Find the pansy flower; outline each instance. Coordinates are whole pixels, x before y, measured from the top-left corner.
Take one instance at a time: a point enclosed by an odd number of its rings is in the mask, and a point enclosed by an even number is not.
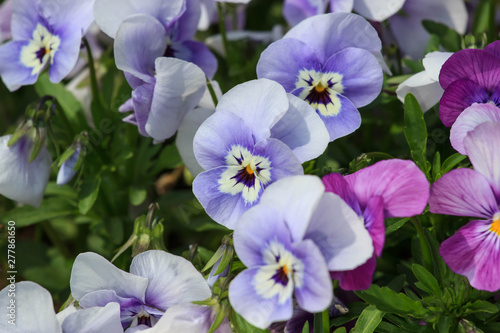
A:
[[[129,328],[139,327],[145,329],[154,325],[169,307],[180,304],[204,300],[212,295],[210,289],[203,277],[190,262],[181,257],[157,250],[151,250],[137,255],[132,261],[129,274],[117,268],[104,258],[94,253],[85,253],[78,255],[73,266],[70,283],[72,295],[79,303],[80,307],[87,308],[97,306],[104,306],[112,301],[120,304],[120,315],[123,328]]]
[[[332,284],[328,271],[352,269],[364,263],[371,255],[373,248],[368,233],[354,211],[337,195],[325,192],[325,188],[317,176],[295,176],[279,180],[268,187],[262,196],[260,203],[243,214],[236,227],[234,234],[234,247],[239,258],[247,267],[229,285],[229,300],[235,311],[251,324],[263,330],[272,323],[292,319],[294,298],[300,308],[313,313],[320,312],[328,308],[333,300]]]
[[[273,43],[262,53],[257,66],[257,74],[259,78],[266,78],[274,80],[281,84],[287,92],[291,93],[306,101],[313,107],[324,122],[329,132],[331,141],[351,133],[361,125],[361,117],[357,108],[367,105],[375,99],[381,91],[383,78],[382,70],[376,57],[380,57],[381,43],[376,31],[367,21],[358,15],[347,13],[334,13],[311,17],[293,28],[280,40]]]
[[[456,273],[467,277],[472,287],[482,290],[493,292],[500,290],[500,178],[500,124],[489,122],[478,125],[475,129],[469,132],[464,140],[464,148],[475,170],[464,168],[453,170],[443,176],[432,185],[429,206],[432,213],[479,218],[471,221],[461,228],[452,236],[442,243],[439,252],[448,266]]]
[[[1,43],[8,40],[12,38],[10,23],[11,23],[12,11],[12,0],[8,0],[0,4],[0,43]]]
[[[206,87],[204,72],[194,64],[178,59],[163,56],[168,43],[164,37],[164,27],[159,21],[150,15],[138,14],[124,20],[118,29],[114,46],[116,63],[117,67],[125,72],[125,77],[133,89],[132,98],[119,108],[120,112],[134,111],[135,112],[123,120],[137,126],[140,134],[151,137],[158,141],[162,141],[174,135],[186,113],[197,105],[202,97]]]
[[[385,240],[385,218],[394,217],[408,217],[421,214],[426,207],[429,196],[429,184],[424,174],[412,161],[394,159],[382,161],[344,177],[339,174],[333,173],[324,177],[323,181],[327,191],[335,193],[345,200],[350,207],[356,212],[358,218],[363,222],[371,237],[374,248],[371,258],[364,264],[354,270],[342,271],[337,270],[331,273],[333,277],[339,280],[341,288],[347,290],[360,290],[369,288],[376,265],[376,258],[381,256]]]
[[[328,141],[328,134],[322,122],[309,105],[293,95],[287,95],[280,85],[270,80],[262,79],[241,84],[232,89],[221,98],[214,113],[200,127],[196,133],[193,144],[195,157],[205,172],[200,173],[193,182],[193,192],[212,219],[232,229],[243,212],[258,202],[263,189],[278,179],[292,175],[303,174],[301,163],[319,156],[326,148]]]
[[[217,67],[217,61],[215,57],[204,43],[194,40],[194,36],[196,32],[201,13],[200,0],[170,0],[166,1],[148,0],[140,1],[124,0],[96,0],[94,8],[94,13],[96,21],[100,28],[110,37],[115,38],[123,21],[136,14],[145,14],[154,17],[163,26],[162,35],[157,37],[165,44],[162,55],[168,57],[173,57],[194,63],[204,71],[207,77],[212,78],[216,71]]]
[[[476,49],[467,49],[454,53],[444,64],[440,72],[439,81],[442,87],[445,91],[440,102],[439,111],[439,115],[444,125],[448,127],[452,126],[455,121],[461,112],[474,103],[492,103],[500,107],[500,40],[487,45],[484,50]]]
[[[87,29],[93,20],[92,11],[93,0],[69,1],[56,2],[49,0],[17,0],[12,2],[12,22],[11,26],[12,40],[0,47],[0,75],[10,92],[16,90],[21,86],[34,84],[42,71],[48,68],[50,82],[58,83],[71,71],[77,62],[80,50],[81,40]]]

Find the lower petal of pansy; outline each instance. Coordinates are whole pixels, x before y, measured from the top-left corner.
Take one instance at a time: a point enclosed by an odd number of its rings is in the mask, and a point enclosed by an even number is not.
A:
[[[60,44],[56,52],[53,53],[53,57],[50,64],[49,71],[49,75],[50,81],[54,83],[58,83],[66,77],[76,65],[80,51],[81,41],[81,33],[77,33],[73,35],[68,34],[63,32],[59,35],[61,38]]]
[[[62,324],[62,328],[63,332],[85,333],[90,332],[123,333],[123,328],[120,319],[120,306],[116,303],[110,303],[105,306],[79,310],[69,315]]]
[[[257,267],[248,269],[240,273],[231,283],[229,287],[229,299],[231,304],[235,311],[251,324],[261,329],[267,328],[272,322],[289,320],[292,316],[292,303],[291,298],[287,300],[283,303],[279,303],[277,295],[273,297],[269,298],[262,297],[255,289],[259,287],[256,280],[261,268]]]
[[[330,272],[331,278],[339,280],[340,287],[345,290],[364,290],[369,288],[372,282],[372,278],[375,271],[376,265],[376,257],[374,253],[373,256],[364,264],[360,266],[353,270],[346,271],[340,272]]]
[[[477,289],[493,292],[500,290],[500,281],[498,277],[500,274],[500,217],[496,214],[493,221],[489,220],[475,220],[470,222],[460,229],[451,237],[444,241],[441,245],[439,252],[448,266],[456,273],[466,276],[473,287]]]
[[[444,125],[448,127],[452,126],[461,112],[474,103],[486,103],[489,99],[488,93],[479,85],[475,82],[468,79],[463,79],[451,83],[445,91],[439,105],[439,115]]]
[[[28,46],[29,42],[27,41],[12,41],[5,44],[0,47],[0,76],[7,87],[10,91],[14,91],[18,89],[23,85],[29,85],[35,83],[38,77],[38,73],[32,75],[32,68],[25,66],[21,61],[21,53],[22,49]]]
[[[301,175],[304,173],[302,165],[290,148],[279,140],[271,138],[260,142],[256,144],[253,153],[255,162],[255,166],[258,176],[258,178],[263,186],[266,186],[275,181],[282,178],[294,175]]]

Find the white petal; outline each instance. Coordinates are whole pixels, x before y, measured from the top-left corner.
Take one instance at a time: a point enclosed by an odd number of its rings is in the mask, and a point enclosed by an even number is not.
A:
[[[453,53],[451,52],[442,52],[437,51],[426,54],[422,61],[425,69],[428,75],[435,81],[439,81],[439,77],[440,71],[443,65]]]
[[[123,329],[120,318],[120,307],[118,303],[112,302],[103,307],[95,307],[79,310],[69,315],[64,321],[62,325],[63,331],[65,333],[92,333],[96,332],[117,333],[122,333]]]
[[[371,20],[377,21],[381,22],[398,12],[402,7],[406,0],[355,0],[354,5],[354,10],[363,16]]]
[[[419,103],[423,111],[426,112],[436,104],[438,103],[444,92],[439,83],[431,78],[425,70],[410,77],[399,85],[396,91],[398,99],[403,103],[405,96],[409,93],[413,94]]]

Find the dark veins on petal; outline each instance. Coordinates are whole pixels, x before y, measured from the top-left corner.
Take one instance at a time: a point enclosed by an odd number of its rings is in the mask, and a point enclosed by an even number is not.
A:
[[[286,286],[287,285],[289,280],[285,267],[280,267],[272,277],[276,283],[280,283],[281,285]]]

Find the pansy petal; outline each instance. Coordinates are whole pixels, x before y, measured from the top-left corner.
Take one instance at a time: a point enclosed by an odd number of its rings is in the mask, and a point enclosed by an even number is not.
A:
[[[362,216],[362,212],[357,198],[354,192],[350,186],[341,174],[335,173],[330,173],[332,174],[325,175],[322,179],[326,191],[336,194],[350,206],[355,212],[358,216]]]
[[[153,17],[145,14],[138,14],[130,17],[121,24],[117,32],[114,47],[116,66],[123,71],[127,72],[146,82],[150,82],[155,73],[155,59],[163,55],[166,48],[166,34],[164,28],[160,22]]]
[[[283,38],[295,38],[307,44],[316,55],[321,63],[325,63],[329,57],[339,51],[348,47],[355,47],[364,49],[375,55],[381,51],[381,42],[375,29],[361,16],[349,13],[332,13],[328,14],[319,15],[306,19],[287,33]]]
[[[254,154],[258,156],[263,156],[268,158],[271,164],[271,183],[279,179],[295,175],[300,175],[304,173],[301,163],[287,145],[276,139],[271,138],[266,140],[262,141],[255,145]]]
[[[46,147],[43,147],[36,158],[30,163],[29,161],[33,144],[26,136],[22,138],[9,148],[7,144],[12,135],[10,135],[0,137],[0,171],[0,194],[13,200],[36,207],[40,206],[50,175],[51,158]]]
[[[322,71],[327,73],[332,72],[338,73],[342,75],[341,84],[342,87],[340,93],[351,101],[356,108],[361,107],[370,103],[379,95],[382,88],[383,78],[382,70],[377,60],[374,55],[367,51],[359,48],[350,47],[336,53],[329,58],[324,65]],[[334,89],[339,89],[334,86]]]
[[[279,140],[286,144],[294,153],[301,163],[315,158],[319,156],[325,151],[330,140],[329,134],[323,122],[312,107],[307,103],[294,95],[288,94],[288,98],[290,102],[290,108],[286,113],[271,130],[271,137]]]
[[[315,313],[323,311],[330,306],[333,299],[333,289],[326,262],[322,254],[313,241],[309,240],[305,240],[297,244],[292,245],[293,254],[304,264],[303,278],[300,282],[295,279],[295,296],[300,307],[309,312]]]
[[[475,103],[463,111],[457,118],[450,131],[450,141],[454,149],[458,151],[461,155],[466,155],[464,144],[464,140],[468,133],[478,126],[480,124],[486,122],[493,122],[500,123],[500,108],[490,103],[482,104],[477,104]]]
[[[369,232],[372,239],[375,253],[379,258],[381,256],[385,241],[385,229],[384,206],[384,202],[382,196],[374,196],[369,199],[366,206],[364,210],[364,219],[365,227]]]
[[[278,304],[278,295],[272,298],[266,299],[258,295],[255,289],[255,278],[260,268],[252,268],[243,271],[234,278],[229,287],[229,300],[234,310],[244,318],[247,322],[256,327],[261,329],[265,329],[273,322],[289,320],[292,316],[292,303],[290,299],[283,304]]]
[[[494,193],[487,179],[483,175],[476,171],[466,168],[462,168],[451,171],[444,175],[433,184],[431,188],[431,195],[429,199],[429,208],[432,213],[461,216],[491,218],[498,208]]]
[[[191,63],[175,58],[160,57],[156,59],[155,63],[156,75],[156,81],[151,108],[145,127],[146,132],[157,141],[162,141],[174,135],[187,112],[195,107],[199,102],[203,94],[206,87],[205,80],[205,76],[199,67]]]
[[[179,40],[189,40],[193,39],[197,30],[198,24],[200,20],[201,14],[201,0],[186,0],[185,5],[186,9],[182,14],[176,21],[175,29],[175,37],[172,39]]]
[[[441,86],[446,90],[453,82],[463,79],[468,79],[473,81],[485,89],[488,93],[492,93],[500,80],[500,58],[486,51],[477,49],[466,49],[455,53],[444,63],[439,77]]]
[[[82,34],[74,35],[70,35],[66,32],[64,32],[60,35],[61,43],[57,51],[54,55],[54,57],[48,71],[49,75],[50,81],[54,83],[58,83],[68,75],[75,66],[78,60],[79,55],[80,51],[81,40]],[[68,34],[68,37],[63,35]]]
[[[354,9],[356,12],[370,20],[376,21],[380,22],[385,20],[399,11],[402,7],[406,0],[395,0],[391,1],[383,0],[354,0]]]
[[[413,161],[394,159],[376,162],[378,163],[360,170],[355,173],[345,177],[346,181],[350,184],[356,195],[362,207],[366,206],[370,198],[376,196],[382,196],[384,203],[384,213],[386,217],[406,217],[421,214],[426,207],[429,196],[429,184],[426,177]]]
[[[364,290],[369,288],[372,283],[372,278],[375,271],[376,265],[376,257],[374,253],[373,256],[364,264],[360,266],[353,270],[346,271],[340,272],[331,272],[331,278],[339,280],[340,287],[344,290]]]
[[[473,220],[460,229],[452,236],[442,243],[439,252],[448,266],[456,273],[467,277],[472,287],[481,290],[493,292],[500,290],[500,281],[498,277],[500,274],[500,235],[497,227],[496,231],[492,231],[492,224],[491,220],[487,221],[481,220]]]
[[[281,85],[273,81],[266,79],[259,79],[240,84],[228,91],[220,100],[217,106],[217,112],[222,111],[229,111],[241,118],[251,131],[255,141],[256,142],[263,140],[270,137],[270,130],[283,116],[289,108],[289,102],[285,91]]]
[[[193,144],[195,134],[203,122],[214,113],[214,109],[196,108],[187,113],[179,127],[176,138],[176,145],[180,155],[184,163],[193,176],[195,177],[204,170],[199,164],[194,155]]]
[[[324,193],[313,214],[307,227],[304,238],[313,240],[324,256],[330,270],[334,271],[339,270],[347,270],[352,269],[366,262],[371,256],[374,250],[372,240],[361,219],[340,197],[332,193]]]
[[[152,101],[154,90],[154,83],[147,83],[140,86],[132,92],[132,98],[134,110],[134,121],[137,125],[139,133],[144,136],[149,137],[149,135],[145,129],[147,121],[151,108]]]
[[[443,95],[444,91],[441,87],[438,81],[433,80],[429,75],[427,71],[422,71],[410,77],[399,85],[396,91],[397,97],[403,104],[405,97],[408,93],[412,93],[417,100],[423,112],[427,111],[440,101],[440,100]]]
[[[277,41],[268,46],[262,53],[257,65],[257,74],[258,78],[265,78],[273,80],[281,84],[287,92],[291,92],[296,88],[296,84],[299,79],[299,72],[304,69],[312,69],[317,71],[321,71],[321,65],[316,56],[306,43],[293,38],[285,38]],[[288,56],[283,57],[283,53]]]
[[[156,250],[151,250],[138,255],[133,259],[129,273],[147,278],[149,282],[146,292],[146,301],[145,303],[158,309],[165,310],[174,304],[187,303],[194,301],[201,301],[211,296],[210,288],[203,277],[189,261],[179,256],[173,255],[164,251]]]
[[[38,77],[38,74],[32,75],[32,68],[25,66],[21,61],[21,53],[23,48],[30,43],[27,41],[11,41],[0,46],[0,75],[4,83],[10,91],[14,91],[18,89],[23,85],[29,85],[35,83]]]
[[[453,53],[451,52],[442,52],[436,51],[434,52],[427,53],[422,61],[425,70],[432,80],[439,81],[439,76],[441,69],[443,65],[449,58]]]
[[[35,10],[37,6],[37,0],[18,0],[16,1],[12,1],[12,7],[11,26],[10,26],[13,38],[17,40],[30,40],[33,36],[33,32],[36,28],[38,21],[39,16],[37,11]]]
[[[444,125],[448,127],[452,126],[459,114],[468,107],[475,103],[486,103],[490,99],[487,93],[479,84],[467,79],[463,79],[454,82],[448,86],[441,99],[439,107],[439,115]]]
[[[207,118],[202,124],[196,133],[193,142],[194,155],[201,167],[207,170],[217,167],[226,165],[226,157],[232,146],[238,145],[246,148],[252,150],[254,144],[251,131],[241,118],[229,111],[216,111],[213,115]]]
[[[330,8],[331,12],[350,12],[353,10],[354,0],[330,0]]]
[[[72,33],[75,34],[78,39],[81,39],[94,19],[93,14],[93,10],[94,0],[82,0],[78,1],[72,1],[58,2],[57,5],[53,3],[44,1],[40,1],[37,9],[39,13],[55,31],[57,33],[64,33],[64,31],[72,30]]]
[[[85,333],[101,332],[118,333],[124,332],[120,319],[120,304],[112,302],[103,307],[94,307],[77,311],[67,317],[62,324],[62,328],[64,332]]]
[[[500,41],[494,41],[486,46],[484,49],[484,51],[486,51],[500,58]]]
[[[302,1],[304,0],[286,0],[283,5],[283,15],[286,20],[290,26],[295,26],[303,20],[309,17],[324,13],[326,8],[326,3],[324,0]]]
[[[474,167],[474,170],[485,176],[489,182],[498,199],[500,199],[500,123],[485,122],[487,123],[480,124],[465,137],[464,142],[465,151]]]
[[[0,331],[12,333],[58,333],[62,332],[61,328],[56,318],[51,295],[47,290],[35,283],[30,281],[23,281],[15,284],[11,284],[0,291],[0,305],[4,312],[3,318],[0,322]],[[14,324],[8,322],[12,319]],[[14,308],[13,312],[8,307]],[[14,292],[14,297],[10,296]],[[10,316],[11,312],[14,316]]]
[[[123,297],[132,297],[144,302],[145,298],[145,293],[148,283],[148,279],[125,272],[117,268],[103,257],[95,253],[87,252],[78,255],[73,265],[70,282],[71,290],[73,296],[77,301],[87,294],[91,292],[102,290],[112,290],[116,291],[117,295]]]
[[[202,69],[207,77],[211,80],[215,74],[217,70],[217,59],[204,43],[196,41],[190,40],[186,40],[180,42],[172,43],[169,47],[173,49],[173,56],[180,59],[193,63]]]

